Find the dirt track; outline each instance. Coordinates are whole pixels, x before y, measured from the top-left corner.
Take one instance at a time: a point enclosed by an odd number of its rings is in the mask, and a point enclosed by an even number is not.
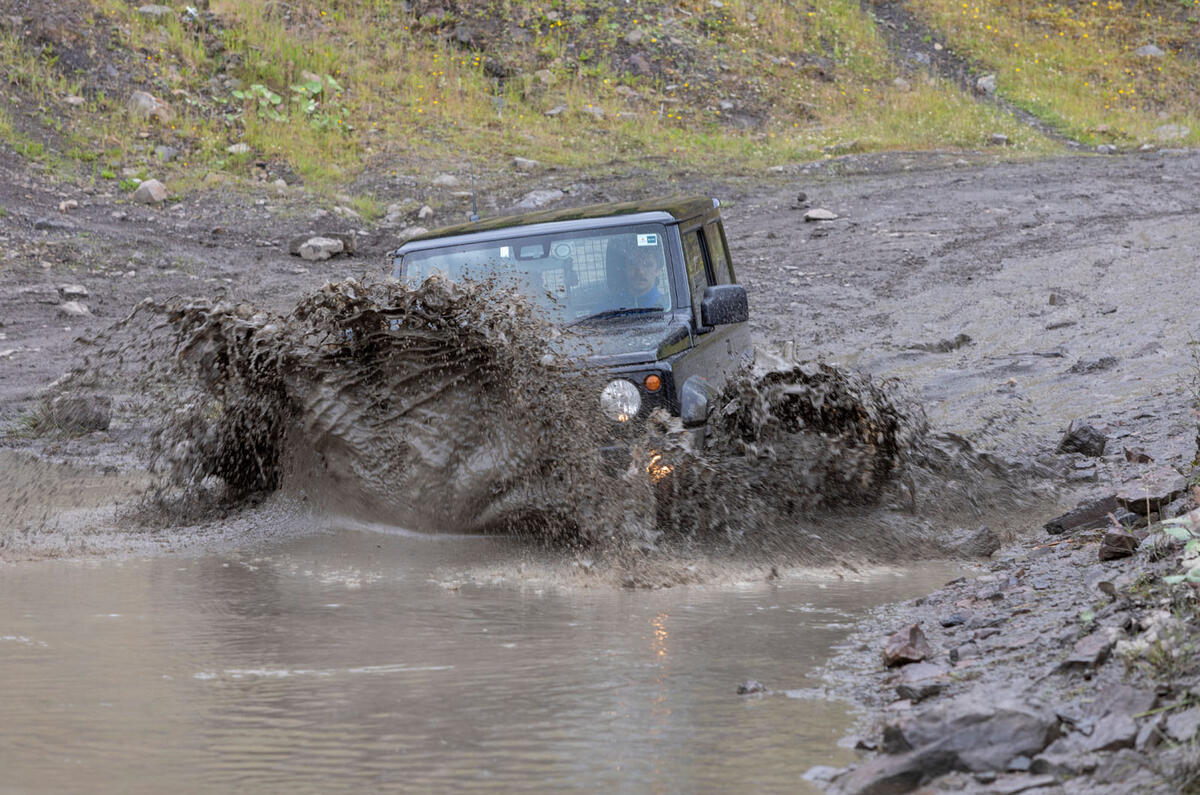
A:
[[[592,182],[583,176],[544,172],[501,192],[482,189],[496,212],[532,187],[573,186],[567,202],[584,203],[668,192],[707,192],[723,197],[736,267],[750,294],[755,330],[764,341],[794,340],[799,355],[827,357],[881,375],[898,376],[917,390],[936,426],[968,435],[978,446],[1029,461],[1050,452],[1068,422],[1085,417],[1115,438],[1111,453],[1125,443],[1146,448],[1160,460],[1185,460],[1193,450],[1187,384],[1194,367],[1189,351],[1200,294],[1193,253],[1200,250],[1200,154],[1158,152],[1122,157],[1076,157],[1029,163],[996,163],[991,155],[942,154],[850,156],[803,167],[786,167],[718,186],[704,179],[644,183],[622,194],[620,181]],[[393,233],[341,219],[295,189],[280,197],[267,186],[237,192],[226,189],[152,209],[107,195],[45,190],[13,161],[0,163],[5,283],[0,290],[0,421],[9,423],[28,410],[37,391],[71,367],[87,348],[85,339],[123,316],[144,296],[223,295],[281,309],[326,280],[386,271],[386,252],[397,243]],[[311,230],[345,232],[365,227],[355,256],[310,264],[285,253],[288,237]],[[80,283],[88,290],[89,317],[65,318],[55,286]],[[797,192],[841,216],[833,222],[805,223]],[[1124,457],[1109,455],[1094,473],[1101,480],[1124,475]],[[39,218],[69,224],[71,228],[34,230]],[[60,214],[56,205],[68,197],[79,200],[79,209]],[[431,197],[436,190],[414,185],[412,192]],[[458,220],[450,208],[435,220]],[[483,183],[505,181],[496,173]]]

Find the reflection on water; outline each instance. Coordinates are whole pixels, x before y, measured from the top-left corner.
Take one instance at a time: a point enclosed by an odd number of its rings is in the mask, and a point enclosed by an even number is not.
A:
[[[737,683],[752,677],[779,691],[814,687],[812,672],[847,630],[847,620],[869,604],[916,595],[954,575],[950,568],[882,574],[863,582],[782,580],[778,585],[708,586],[645,592],[559,586],[545,576],[499,587],[446,588],[432,581],[433,572],[482,564],[520,572],[526,552],[495,539],[420,539],[344,530],[242,555],[94,562],[43,562],[0,567],[0,676],[6,720],[0,726],[0,789],[160,791],[183,784],[187,790],[226,791],[241,787],[307,790],[609,790],[635,792],[797,789],[810,764],[844,764],[851,753],[834,746],[849,722],[838,703],[778,695],[748,699],[735,696]]]

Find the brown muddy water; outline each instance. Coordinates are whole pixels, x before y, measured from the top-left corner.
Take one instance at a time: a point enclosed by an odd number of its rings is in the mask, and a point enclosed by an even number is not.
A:
[[[9,563],[0,567],[0,663],[5,719],[0,726],[0,791],[227,791],[240,789],[464,791],[497,789],[656,792],[809,790],[799,776],[812,764],[847,764],[853,752],[836,746],[851,720],[841,704],[825,699],[814,672],[866,607],[926,592],[956,575],[947,563],[877,570],[848,579],[826,571],[792,571],[767,584],[758,572],[708,585],[646,591],[582,586],[567,564],[550,564],[509,539],[473,537],[427,537],[332,525],[321,532],[245,551],[145,558]],[[738,697],[737,684],[752,677],[774,690],[769,696]]]

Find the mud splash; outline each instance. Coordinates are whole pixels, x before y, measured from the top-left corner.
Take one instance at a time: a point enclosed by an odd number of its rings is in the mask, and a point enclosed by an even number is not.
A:
[[[128,410],[147,418],[150,458],[161,479],[142,512],[180,524],[278,490],[291,493],[330,512],[432,532],[503,532],[563,543],[638,550],[710,547],[801,551],[810,560],[861,548],[866,537],[890,558],[900,546],[922,555],[946,543],[912,544],[925,526],[911,518],[921,489],[933,494],[937,481],[977,485],[985,461],[966,445],[948,445],[930,433],[922,411],[894,384],[877,382],[826,363],[799,363],[763,354],[756,369],[734,377],[715,402],[703,444],[664,413],[652,417],[625,470],[604,462],[599,450],[611,441],[611,427],[595,405],[600,377],[582,366],[580,339],[572,339],[515,291],[493,281],[458,283],[432,278],[417,289],[391,281],[329,283],[282,316],[250,306],[206,301],[145,302],[102,339],[98,354],[71,379],[94,383],[130,374]],[[857,516],[855,533],[816,532],[832,516]],[[974,505],[979,488],[938,490]],[[907,518],[887,518],[906,505]]]

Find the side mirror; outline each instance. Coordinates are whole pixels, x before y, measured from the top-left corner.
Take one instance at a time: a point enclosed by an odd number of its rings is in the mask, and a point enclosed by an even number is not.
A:
[[[701,302],[701,324],[707,327],[748,321],[749,316],[748,301],[745,289],[742,285],[711,285],[705,289]]]

